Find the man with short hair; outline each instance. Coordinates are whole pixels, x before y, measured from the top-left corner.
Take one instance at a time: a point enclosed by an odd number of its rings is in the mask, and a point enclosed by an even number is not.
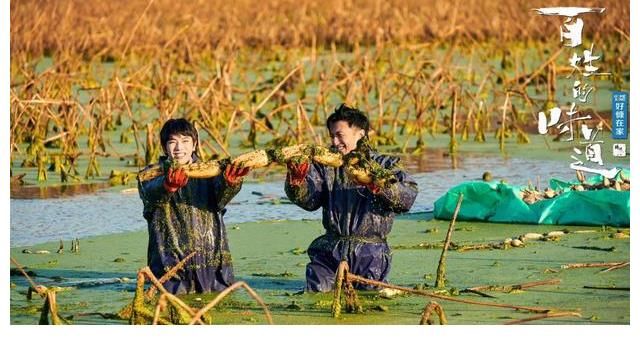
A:
[[[299,164],[289,163],[285,191],[290,200],[307,211],[313,211],[322,207],[323,211],[322,223],[326,233],[313,241],[308,250],[310,261],[306,269],[306,290],[326,292],[333,289],[336,271],[340,261],[347,261],[351,273],[378,281],[385,281],[390,270],[391,254],[386,239],[391,229],[395,214],[409,211],[414,202],[418,192],[417,185],[411,177],[398,167],[399,158],[383,155],[371,150],[366,153],[369,159],[392,171],[395,178],[393,182],[379,186],[374,182],[362,186],[347,176],[344,167],[334,168],[315,163],[304,162]],[[333,148],[343,154],[348,154],[356,149],[359,141],[368,139],[369,122],[365,114],[358,110],[342,104],[328,118],[326,124],[330,134]],[[371,286],[355,285],[360,289],[371,289]]]
[[[144,205],[143,214],[148,223],[149,240],[147,258],[152,272],[159,278],[191,253],[196,253],[176,275],[162,285],[172,294],[197,293],[223,290],[234,282],[233,272],[227,236],[223,219],[226,204],[238,193],[241,188],[243,177],[248,173],[249,169],[230,164],[226,166],[224,174],[211,178],[189,179],[181,166],[199,161],[198,152],[198,134],[194,126],[185,119],[169,119],[163,126],[160,133],[160,139],[165,156],[160,158],[160,164],[168,166],[164,175],[139,183],[138,189]]]

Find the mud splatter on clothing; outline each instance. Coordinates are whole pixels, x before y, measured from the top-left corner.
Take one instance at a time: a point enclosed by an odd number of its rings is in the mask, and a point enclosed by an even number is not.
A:
[[[226,230],[223,220],[226,204],[239,192],[241,185],[229,186],[222,175],[213,178],[203,179],[189,179],[187,185],[174,193],[167,192],[163,186],[164,176],[140,183],[138,187],[144,206],[143,216],[148,222],[149,241],[147,259],[152,272],[159,278],[168,270],[194,251],[195,255],[175,277],[164,283],[164,287],[170,292],[175,294],[217,291],[222,290],[234,282],[234,277]]]
[[[396,178],[396,182],[385,185],[378,194],[374,194],[367,188],[351,181],[346,174],[344,167],[334,168],[315,163],[311,165],[304,182],[299,186],[290,185],[288,175],[284,190],[288,197],[296,204],[306,210],[313,211],[322,207],[323,211],[322,223],[326,233],[313,241],[307,251],[311,262],[307,265],[306,276],[306,289],[310,291],[330,291],[333,287],[337,266],[341,260],[346,260],[352,273],[380,281],[385,281],[390,270],[391,254],[386,239],[391,230],[395,214],[406,212],[412,207],[418,192],[417,184],[410,176],[398,167],[399,158],[371,152],[369,157],[386,169],[392,170]],[[361,289],[368,289],[368,286],[355,286]]]

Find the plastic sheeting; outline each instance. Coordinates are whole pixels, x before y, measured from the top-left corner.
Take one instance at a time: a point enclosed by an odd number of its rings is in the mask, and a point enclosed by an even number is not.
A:
[[[527,186],[511,186],[505,183],[473,181],[464,183],[452,188],[434,203],[434,217],[438,219],[451,219],[455,209],[459,194],[463,192],[464,198],[457,219],[461,220],[512,223],[543,224],[576,225],[605,225],[621,227],[628,227],[630,223],[630,192],[607,189],[579,191],[571,190],[571,186],[579,181],[566,182],[552,179],[548,186],[561,194],[553,198],[541,200],[531,204],[525,203],[521,198],[521,192]],[[592,176],[585,183],[595,184],[601,181],[601,176]],[[629,171],[625,169],[624,176],[630,176]]]

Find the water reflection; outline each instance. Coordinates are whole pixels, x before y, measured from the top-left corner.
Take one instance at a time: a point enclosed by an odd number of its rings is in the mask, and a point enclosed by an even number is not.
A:
[[[89,183],[85,184],[64,185],[58,186],[31,186],[11,185],[10,192],[10,197],[13,199],[40,199],[57,198],[77,196],[78,195],[91,194],[104,189],[111,187],[110,183]]]

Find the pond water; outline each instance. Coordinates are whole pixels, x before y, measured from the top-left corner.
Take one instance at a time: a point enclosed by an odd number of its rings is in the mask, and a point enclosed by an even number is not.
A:
[[[74,238],[81,238],[89,236],[141,230],[146,228],[146,223],[142,215],[142,203],[136,190],[129,189],[124,191],[104,190],[90,194],[58,198],[36,199],[10,199],[10,245],[14,247],[60,240],[68,241]],[[406,165],[419,185],[419,193],[415,203],[410,212],[423,212],[432,210],[434,202],[450,188],[464,181],[479,179],[485,171],[491,171],[495,179],[503,179],[513,185],[537,184],[537,177],[540,177],[543,188],[549,178],[553,177],[565,180],[573,179],[574,173],[565,161],[548,161],[514,158],[509,159],[493,156],[468,155],[460,159],[458,169],[452,170],[443,166],[442,162],[431,165],[431,169],[424,168],[419,161],[408,160]],[[317,219],[321,218],[321,211],[307,212],[289,203],[283,189],[283,177],[270,182],[246,182],[239,193],[228,206],[225,221],[228,226],[239,223],[266,220],[286,220]],[[551,177],[549,172],[555,172]]]

